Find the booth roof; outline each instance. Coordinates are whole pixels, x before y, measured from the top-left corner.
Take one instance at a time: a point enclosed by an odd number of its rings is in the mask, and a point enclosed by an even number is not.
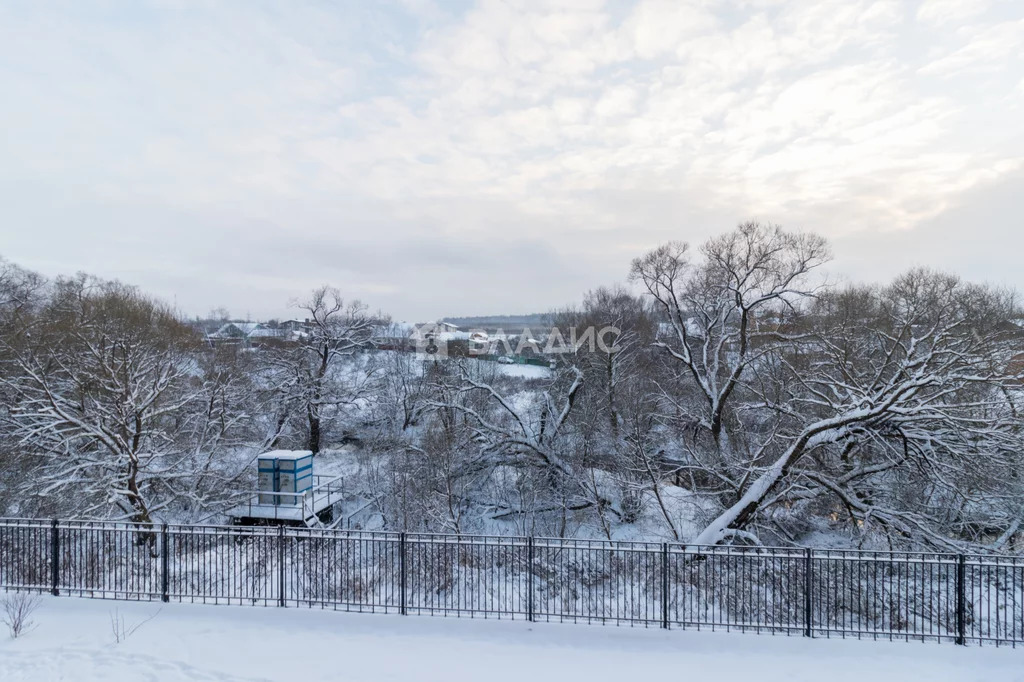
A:
[[[312,452],[307,450],[305,451],[275,450],[259,455],[259,459],[295,460],[311,456]]]

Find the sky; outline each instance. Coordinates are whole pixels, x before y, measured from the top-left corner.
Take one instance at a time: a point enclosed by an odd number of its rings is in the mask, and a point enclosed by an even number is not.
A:
[[[840,279],[882,281],[916,264],[1024,290],[1024,3],[1020,0],[609,0],[237,1],[1,1],[0,16],[0,256],[49,275],[83,271],[136,284],[192,316],[223,306],[240,318],[288,317],[290,303],[324,282],[399,319],[422,321],[442,316],[542,312],[579,300],[589,288],[625,281],[631,259],[670,239],[696,243],[752,218],[826,236],[836,252],[829,272]]]

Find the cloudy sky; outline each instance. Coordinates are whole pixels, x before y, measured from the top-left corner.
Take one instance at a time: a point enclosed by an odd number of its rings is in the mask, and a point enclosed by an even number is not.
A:
[[[324,281],[399,318],[421,320],[443,315],[538,312],[576,300],[588,288],[623,280],[633,257],[669,238],[696,242],[752,217],[826,235],[834,244],[836,276],[877,281],[922,262],[1024,290],[1024,3],[1019,0],[685,0],[645,1],[555,0],[259,2],[69,2],[3,0],[0,8],[0,255],[48,274],[85,271],[138,284],[196,315],[219,305],[252,317],[287,315],[287,302]]]

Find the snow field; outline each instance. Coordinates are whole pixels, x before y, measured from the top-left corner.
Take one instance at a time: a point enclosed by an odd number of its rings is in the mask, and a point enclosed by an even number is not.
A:
[[[48,682],[55,680],[94,682],[289,680],[355,682],[413,681],[432,682],[569,682],[574,680],[622,682],[675,679],[710,680],[717,682],[911,682],[1024,681],[1024,650],[896,642],[829,640],[631,628],[354,614],[315,610],[123,602],[42,596],[34,630],[14,641],[0,634],[0,680],[7,682]],[[110,617],[116,612],[128,628],[153,617],[130,636],[116,644]]]

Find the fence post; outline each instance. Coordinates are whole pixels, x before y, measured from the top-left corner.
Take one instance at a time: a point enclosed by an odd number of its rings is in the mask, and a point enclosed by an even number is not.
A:
[[[531,535],[528,539],[527,551],[528,555],[527,560],[527,618],[530,623],[534,620],[534,582],[533,577],[534,555],[534,539]]]
[[[161,601],[165,603],[169,602],[169,547],[168,524],[164,523],[161,528]]]
[[[956,621],[956,627],[957,633],[955,641],[956,645],[966,645],[965,635],[966,625],[966,564],[965,555],[959,553],[957,561],[956,582],[957,598]]]
[[[51,593],[54,597],[59,595],[59,544],[58,519],[51,519]]]
[[[278,560],[279,570],[278,575],[279,583],[278,587],[279,591],[279,607],[286,607],[285,598],[285,570],[284,555],[285,529],[283,524],[278,526]]]
[[[661,573],[662,593],[662,626],[665,630],[669,628],[669,581],[668,577],[669,569],[669,553],[668,542],[662,544],[662,569]]]
[[[407,615],[407,599],[406,595],[407,581],[406,556],[406,532],[401,532],[399,540],[399,547],[400,553],[399,557],[400,577],[400,615]]]
[[[804,620],[805,624],[804,637],[813,637],[812,627],[813,623],[812,601],[813,579],[813,550],[810,548],[806,548],[804,562],[805,566],[804,573]]]

